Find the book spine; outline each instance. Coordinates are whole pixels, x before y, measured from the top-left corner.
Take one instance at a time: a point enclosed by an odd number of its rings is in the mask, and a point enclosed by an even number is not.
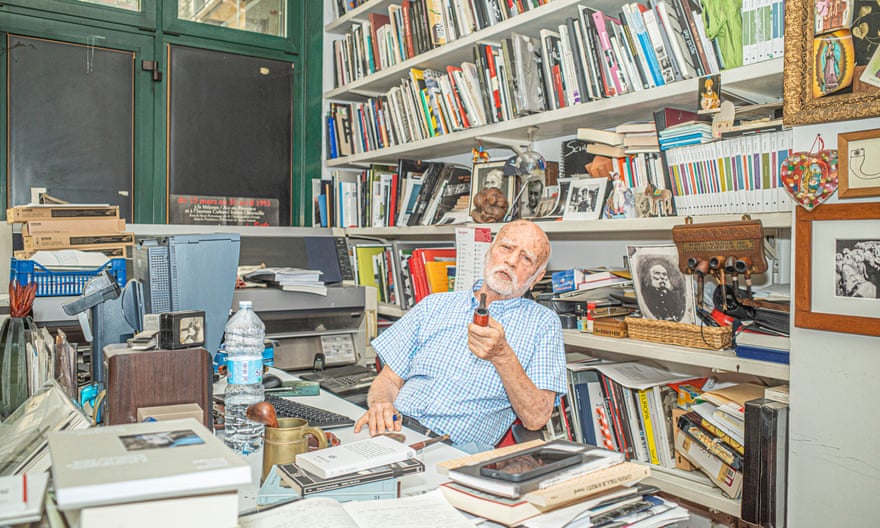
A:
[[[639,390],[635,393],[637,394],[639,409],[645,437],[648,449],[649,461],[653,464],[660,464],[654,428],[651,418],[651,413],[646,390]]]
[[[571,503],[577,500],[598,494],[615,487],[626,485],[644,479],[650,475],[650,470],[647,466],[624,463],[570,480],[536,492],[527,493],[523,499],[539,507],[548,508]]]

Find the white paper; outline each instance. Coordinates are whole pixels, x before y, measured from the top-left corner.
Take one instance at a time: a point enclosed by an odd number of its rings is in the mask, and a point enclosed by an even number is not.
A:
[[[455,291],[471,290],[476,281],[483,278],[483,272],[486,256],[492,240],[491,229],[481,227],[462,227],[456,229],[456,266]]]

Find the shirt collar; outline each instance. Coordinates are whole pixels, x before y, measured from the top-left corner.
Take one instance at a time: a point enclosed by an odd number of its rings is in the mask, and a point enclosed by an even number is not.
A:
[[[495,310],[505,310],[517,306],[525,300],[522,296],[509,299],[501,300],[497,300],[491,303],[489,307],[496,307]],[[484,281],[482,278],[474,282],[472,289],[472,293],[470,300],[471,305],[475,310],[479,305],[479,301],[476,294],[482,286]]]

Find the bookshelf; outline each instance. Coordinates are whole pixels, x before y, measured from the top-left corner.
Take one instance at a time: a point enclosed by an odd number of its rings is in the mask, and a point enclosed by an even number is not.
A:
[[[578,127],[588,124],[592,128],[608,128],[627,121],[643,119],[650,116],[652,111],[663,106],[693,106],[697,91],[697,79],[688,79],[644,91],[631,93],[531,115],[494,124],[471,128],[406,144],[325,161],[327,168],[350,167],[375,163],[391,163],[402,157],[433,159],[455,155],[470,151],[478,139],[494,137],[517,140],[524,144],[528,143],[528,129],[537,126],[536,141],[572,136]],[[723,87],[728,88],[743,86],[762,94],[781,93],[783,62],[781,58],[721,72]],[[326,100],[350,98],[354,93],[349,85],[342,89],[325,93]],[[406,74],[402,70],[392,77],[395,82]],[[449,59],[443,66],[455,62]],[[430,53],[441,51],[439,47]],[[417,64],[425,64],[420,59]]]
[[[698,79],[690,78],[650,89],[583,103],[379,149],[324,161],[325,172],[340,168],[360,168],[375,163],[396,163],[399,158],[439,160],[468,155],[479,140],[498,139],[528,144],[529,129],[536,127],[535,141],[545,144],[572,138],[579,127],[610,128],[622,122],[649,119],[654,110],[667,106],[689,108],[697,105]],[[577,5],[586,4],[601,10],[616,11],[621,3],[608,0],[556,0],[475,32],[340,87],[332,87],[332,76],[325,75],[325,106],[332,101],[358,102],[384,94],[409,74],[410,68],[428,68],[445,71],[447,66],[473,60],[473,46],[479,42],[495,42],[515,31],[538,39],[541,28],[553,28],[575,14]],[[587,350],[598,355],[644,360],[742,376],[789,381],[789,365],[737,358],[732,350],[715,351],[658,344],[630,339],[607,338],[565,329],[564,340],[570,352]],[[671,244],[671,228],[685,222],[683,217],[610,220],[540,222],[553,243],[558,241],[573,242],[584,247],[607,240],[630,241],[642,237]],[[740,517],[740,501],[727,498],[699,472],[691,473],[652,465],[650,483],[675,496],[736,517]],[[720,72],[722,91],[762,103],[781,100],[784,62],[778,58]],[[433,226],[334,229],[334,233],[350,237],[433,241],[454,239],[456,225]],[[366,20],[369,13],[386,13],[389,4],[400,4],[399,0],[373,0],[325,24],[324,32],[333,36],[343,35],[355,24]],[[753,219],[761,219],[765,234],[791,238],[792,213],[786,212],[750,214]],[[741,220],[742,214],[693,216],[694,223]],[[379,303],[378,313],[395,319],[406,313],[395,305]],[[333,59],[332,46],[325,46],[325,64]],[[489,224],[494,234],[503,224]]]

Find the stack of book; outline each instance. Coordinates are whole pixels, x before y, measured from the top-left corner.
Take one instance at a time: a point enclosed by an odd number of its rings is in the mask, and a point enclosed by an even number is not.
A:
[[[186,419],[117,425],[77,431],[62,431],[48,434],[48,443],[52,461],[51,471],[57,505],[67,518],[68,525],[84,528],[100,528],[118,526],[123,522],[128,527],[178,526],[198,527],[235,526],[238,518],[238,489],[251,484],[251,468],[247,462],[227,447],[196,419]]]
[[[322,478],[300,467],[295,463],[280,464],[267,477],[258,496],[258,505],[268,505],[308,497],[320,496],[331,497],[341,502],[364,500],[376,500],[399,497],[398,478],[406,475],[424,472],[424,464],[416,458],[409,458],[404,460],[334,477]]]
[[[126,257],[126,248],[134,244],[134,233],[125,232],[126,224],[124,219],[119,217],[119,206],[74,204],[52,204],[17,206],[7,210],[7,223],[24,223],[22,230],[23,250],[19,250],[14,253],[15,258],[28,259],[38,251],[71,249],[101,252],[108,256]]]
[[[711,124],[704,121],[694,120],[683,122],[670,126],[659,132],[659,146],[661,150],[666,150],[671,148],[707,142],[712,140],[712,128]]]
[[[244,275],[244,280],[251,282],[262,282],[285,291],[293,291],[327,295],[327,289],[321,278],[322,271],[288,267],[262,267]]]
[[[698,396],[690,411],[678,417],[676,423],[675,448],[678,453],[708,476],[713,483],[728,497],[736,499],[742,495],[744,474],[744,456],[746,452],[745,403],[750,400],[763,397],[764,387],[748,383],[740,383],[704,392]]]
[[[540,516],[562,520],[561,525],[576,518],[581,522],[588,521],[594,525],[611,520],[635,526],[637,521],[663,514],[674,516],[678,520],[687,519],[688,515],[684,509],[651,495],[657,488],[632,486],[651,474],[648,467],[623,461],[622,453],[563,440],[543,441],[537,440],[442,463],[439,468],[446,469],[451,480],[440,487],[447,500],[456,508],[506,526],[517,526],[529,519]]]
[[[786,335],[778,335],[747,328],[742,330],[735,335],[735,351],[737,356],[752,359],[788,364],[790,356],[790,338]]]
[[[295,462],[279,464],[267,475],[258,495],[258,505],[267,506],[304,498],[329,497],[341,502],[398,498],[399,494],[398,477],[424,472],[425,466],[415,455],[415,450],[387,437],[375,437],[367,440],[354,442],[299,456]]]

